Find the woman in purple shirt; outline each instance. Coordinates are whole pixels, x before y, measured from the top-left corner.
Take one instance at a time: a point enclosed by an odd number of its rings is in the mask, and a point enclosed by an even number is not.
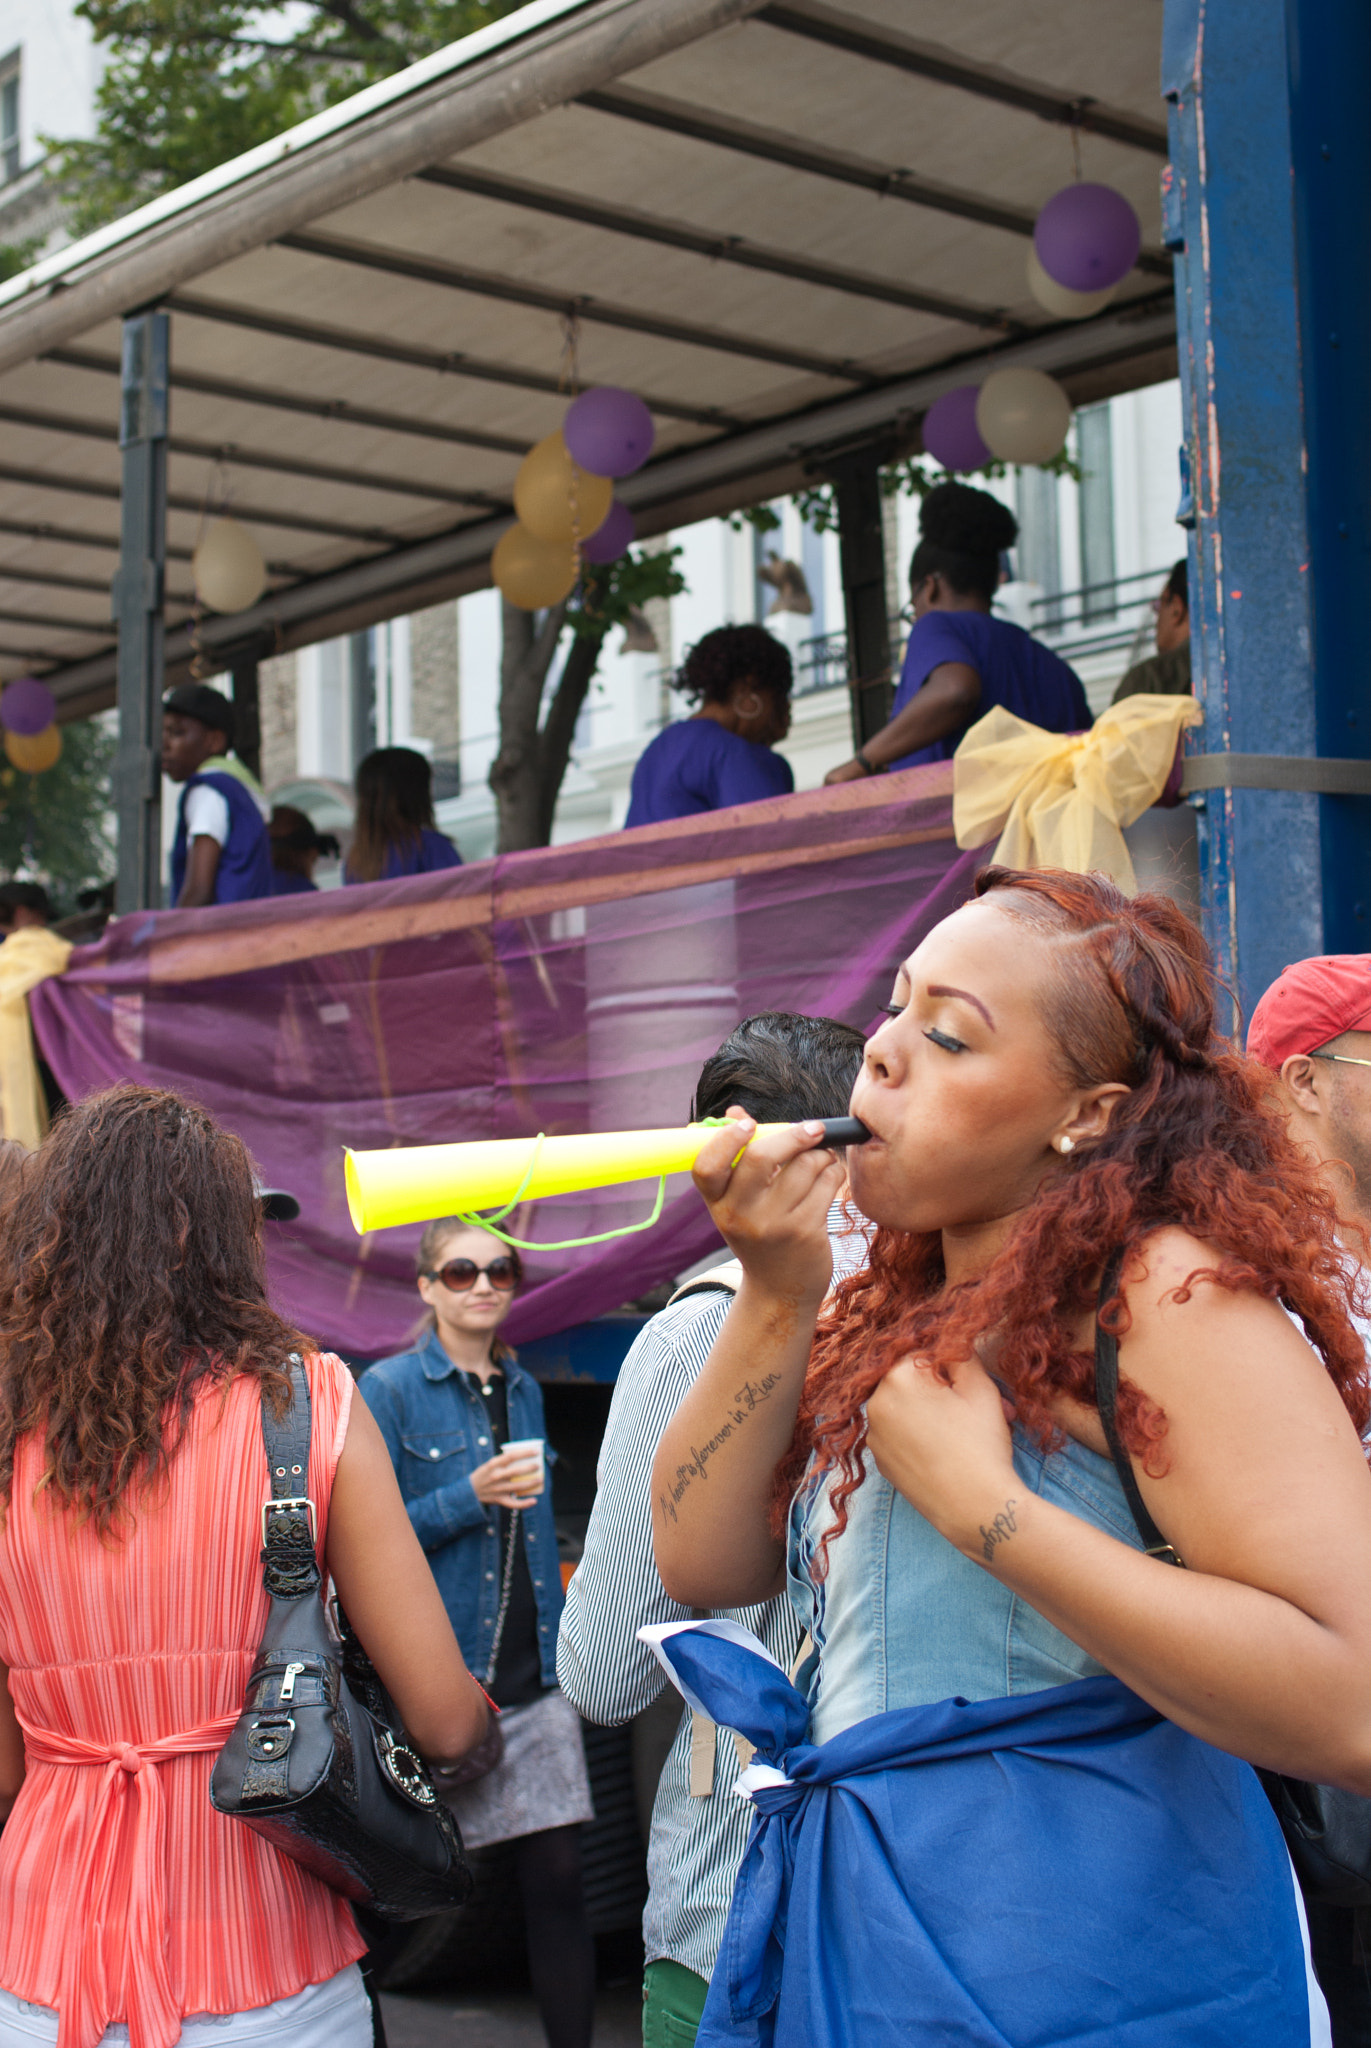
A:
[[[356,774],[357,813],[354,835],[344,867],[345,883],[372,882],[457,867],[462,860],[453,842],[435,829],[432,800],[432,776],[429,761],[412,748],[390,747],[375,750],[362,759]]]
[[[634,827],[793,792],[793,775],[789,763],[773,749],[789,730],[792,669],[787,649],[760,625],[715,628],[690,649],[674,685],[680,694],[700,702],[690,718],[669,725],[648,745],[634,769],[626,826]]]
[[[997,704],[1046,731],[1066,732],[1086,730],[1093,721],[1078,677],[1058,656],[1019,627],[992,615],[991,608],[1000,578],[1000,554],[1018,538],[1014,514],[988,493],[954,481],[935,487],[922,502],[921,537],[910,564],[913,623],[889,723],[824,778],[828,784],[949,758],[970,726]]]

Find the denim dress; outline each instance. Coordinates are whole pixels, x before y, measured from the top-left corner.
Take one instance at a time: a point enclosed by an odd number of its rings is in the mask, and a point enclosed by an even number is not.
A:
[[[874,1714],[959,1697],[973,1701],[1011,1697],[1102,1675],[1103,1668],[1039,1613],[951,1544],[881,1475],[868,1451],[863,1482],[849,1499],[847,1527],[828,1547],[826,1575],[816,1577],[819,1548],[833,1520],[829,1499],[832,1474],[801,1487],[791,1508],[788,1552],[788,1588],[815,1645],[798,1681],[811,1703],[810,1741],[821,1743]],[[1060,1449],[1045,1452],[1015,1424],[1012,1457],[1022,1486],[1136,1549],[1142,1546],[1113,1462],[1068,1438]]]

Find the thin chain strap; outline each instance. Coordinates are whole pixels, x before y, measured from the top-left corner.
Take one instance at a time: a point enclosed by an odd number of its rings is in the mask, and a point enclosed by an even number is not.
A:
[[[519,1529],[517,1510],[504,1510],[510,1516],[504,1557],[500,1600],[489,1661],[482,1683],[488,1689],[493,1683],[511,1596]]]

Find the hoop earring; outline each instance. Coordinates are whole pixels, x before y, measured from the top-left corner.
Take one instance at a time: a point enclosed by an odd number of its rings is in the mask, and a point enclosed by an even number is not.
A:
[[[1063,1135],[1055,1141],[1057,1151],[1064,1156],[1074,1151],[1074,1140],[1068,1135]]]

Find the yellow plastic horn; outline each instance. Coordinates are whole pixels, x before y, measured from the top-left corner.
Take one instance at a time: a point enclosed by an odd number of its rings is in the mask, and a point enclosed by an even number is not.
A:
[[[517,1197],[530,1200],[688,1171],[715,1127],[699,1124],[682,1128],[525,1138],[345,1152],[345,1178],[350,1216],[358,1234],[511,1203]],[[827,1134],[832,1143],[859,1143],[868,1134],[854,1119],[829,1119]],[[789,1128],[780,1124],[762,1124],[762,1132]]]

